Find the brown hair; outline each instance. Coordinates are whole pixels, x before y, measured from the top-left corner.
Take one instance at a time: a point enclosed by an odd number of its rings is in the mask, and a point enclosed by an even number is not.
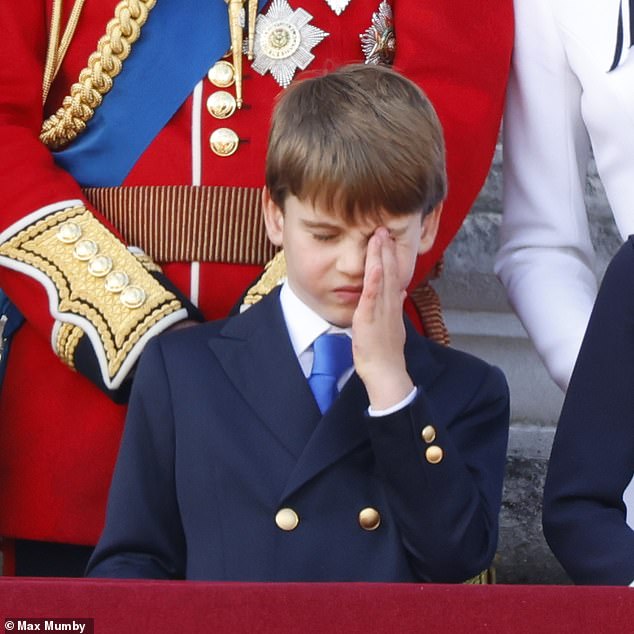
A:
[[[352,221],[360,214],[378,214],[383,210],[393,214],[428,213],[445,198],[447,190],[444,143],[441,125],[430,101],[414,83],[388,67],[356,64],[343,67],[327,74],[293,83],[281,96],[274,111],[266,161],[266,184],[273,201],[282,209],[289,194],[334,211]]]

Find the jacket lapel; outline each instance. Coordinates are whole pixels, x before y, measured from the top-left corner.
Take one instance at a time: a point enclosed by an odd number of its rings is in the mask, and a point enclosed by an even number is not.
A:
[[[367,394],[364,386],[358,375],[354,373],[330,409],[318,423],[288,480],[280,502],[292,494],[314,477],[363,443],[370,440],[364,415],[369,405]],[[405,351],[409,373],[415,384],[424,390],[428,389],[443,368],[431,354],[428,341],[417,333],[408,321]]]
[[[279,300],[279,292],[277,289],[244,313],[228,321],[217,336],[209,340],[209,345],[219,361],[228,377],[260,420],[265,424],[288,451],[297,458],[303,451],[321,416],[319,410],[293,350],[283,316]]]
[[[361,444],[370,440],[363,415],[368,406],[367,394],[364,385],[355,372],[348,381],[331,407],[319,421],[315,429],[288,480],[280,501],[289,496],[308,481]]]

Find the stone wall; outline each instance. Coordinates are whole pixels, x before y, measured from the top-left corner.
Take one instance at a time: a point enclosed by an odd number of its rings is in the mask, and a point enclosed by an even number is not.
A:
[[[496,566],[499,583],[569,583],[569,579],[550,552],[541,532],[541,496],[551,444],[564,395],[551,380],[537,356],[523,328],[508,306],[503,289],[493,273],[493,262],[498,242],[498,230],[501,218],[502,164],[502,147],[498,144],[491,171],[484,187],[465,223],[446,253],[443,276],[433,284],[439,293],[454,347],[469,351],[502,368],[507,376],[511,391],[512,418],[501,521],[501,532]],[[598,276],[602,274],[609,259],[621,243],[593,163],[591,164],[586,194],[593,239],[599,260]]]

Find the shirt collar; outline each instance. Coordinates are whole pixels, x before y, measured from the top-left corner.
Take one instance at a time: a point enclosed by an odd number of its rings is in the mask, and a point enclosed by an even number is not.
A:
[[[294,351],[298,357],[310,347],[318,336],[327,332],[333,332],[345,333],[351,337],[351,328],[344,329],[332,325],[304,303],[294,292],[287,281],[285,281],[280,292],[280,299],[282,310]]]

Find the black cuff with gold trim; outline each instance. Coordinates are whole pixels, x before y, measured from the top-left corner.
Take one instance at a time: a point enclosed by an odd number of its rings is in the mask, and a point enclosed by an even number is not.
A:
[[[134,254],[82,204],[76,204],[44,216],[25,227],[17,227],[15,233],[0,245],[0,255],[11,261],[11,267],[41,282],[46,287],[55,324],[52,344],[57,354],[65,363],[83,373],[112,397],[122,388],[122,396],[115,399],[124,399],[128,388],[124,387],[148,339],[187,318],[202,320],[202,316],[162,274],[157,266],[143,254]]]

